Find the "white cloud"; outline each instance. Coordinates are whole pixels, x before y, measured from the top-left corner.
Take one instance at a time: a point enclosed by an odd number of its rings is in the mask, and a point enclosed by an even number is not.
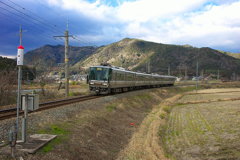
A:
[[[3,57],[10,58],[11,59],[15,59],[16,57],[17,56],[12,56],[4,54],[1,54],[0,52],[0,56]]]
[[[134,22],[129,23],[125,29],[125,32],[131,35],[147,40],[158,42],[167,43],[171,43],[184,44],[186,43],[201,47],[206,46],[221,48],[240,49],[237,44],[239,43],[240,39],[240,15],[238,14],[240,6],[240,1],[229,4],[215,5],[209,5],[202,9],[198,11],[188,12],[178,15],[173,16],[172,18],[167,19],[162,18],[150,20],[146,23],[142,23],[136,19]]]
[[[126,21],[131,21],[144,22],[154,20],[152,19],[166,18],[187,12],[197,8],[205,2],[208,0],[180,0],[182,1],[176,0],[138,0],[140,1],[130,2],[126,2],[122,4],[123,5],[119,7],[118,13],[118,17],[123,20]]]
[[[115,15],[111,13],[114,12],[114,8],[101,3],[101,0],[97,0],[96,2],[92,3],[89,2],[85,0],[46,0],[48,4],[53,6],[57,6],[65,10],[71,10],[81,14],[87,17],[91,17],[92,19],[101,20],[110,20],[106,17],[108,16]]]
[[[46,0],[50,5],[54,5],[66,10],[72,10],[91,19],[94,19],[104,24],[99,30],[99,35],[88,35],[86,34],[90,41],[97,41],[106,40],[107,38],[116,40],[114,37],[133,37],[163,43],[173,43],[182,44],[187,43],[201,47],[203,46],[218,47],[225,46],[234,49],[240,49],[237,44],[240,40],[240,16],[239,12],[240,4],[240,0],[231,0],[227,1],[223,0],[153,0],[119,1],[119,6],[113,7],[108,5],[102,1],[98,0],[93,3],[91,3],[85,0]],[[116,27],[108,27],[114,25]]]
[[[211,6],[207,11],[194,14],[187,18],[183,17],[179,18],[180,23],[176,23],[174,20],[169,23],[176,28],[175,30],[169,29],[169,32],[174,32],[177,36],[172,38],[169,33],[169,37],[171,37],[171,41],[177,41],[181,42],[182,39],[189,39],[188,41],[190,42],[195,39],[199,40],[199,42],[206,46],[207,45],[214,46],[229,45],[229,46],[239,42],[233,40],[239,39],[240,29],[240,15],[237,14],[240,7],[240,2],[236,2],[231,4],[219,6]],[[224,42],[232,42],[230,43],[226,43]]]

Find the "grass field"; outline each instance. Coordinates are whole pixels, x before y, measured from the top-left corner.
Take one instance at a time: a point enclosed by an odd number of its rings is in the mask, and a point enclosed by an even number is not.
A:
[[[177,103],[173,108],[169,116],[168,123],[161,129],[163,130],[162,141],[168,157],[172,159],[187,160],[193,159],[200,160],[220,160],[227,159],[231,160],[240,159],[240,100],[230,100],[233,98],[240,97],[240,93],[233,89],[219,89],[212,91],[201,91],[202,94],[196,94],[186,95],[181,99]],[[216,102],[202,103],[200,102],[213,99],[217,100]],[[182,105],[181,103],[185,103],[189,101],[193,102],[198,101],[196,104],[186,104]],[[230,98],[228,101],[221,101],[222,98]],[[230,91],[234,91],[231,94]]]

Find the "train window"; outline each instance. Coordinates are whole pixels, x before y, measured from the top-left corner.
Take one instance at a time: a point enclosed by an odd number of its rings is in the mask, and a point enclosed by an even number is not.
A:
[[[111,76],[111,80],[115,80],[115,74],[112,70]]]
[[[122,81],[122,75],[119,71],[118,76],[118,80],[121,81]]]
[[[121,80],[124,80],[124,73],[121,73]]]
[[[121,79],[121,75],[122,74],[118,73],[118,81],[122,80]]]
[[[94,67],[91,67],[90,70],[89,76],[89,80],[104,80],[104,81],[109,79],[109,70],[108,68],[104,68],[96,67],[98,68]]]
[[[116,73],[116,80],[119,81],[120,80],[120,76],[119,73]]]
[[[112,69],[109,69],[109,80],[112,80],[112,75],[113,77],[112,73]]]
[[[115,71],[114,75],[114,79],[116,82],[117,78],[117,73]]]
[[[121,73],[121,80],[125,81],[124,80],[124,73]]]
[[[125,81],[128,81],[128,73],[124,73],[125,77]]]

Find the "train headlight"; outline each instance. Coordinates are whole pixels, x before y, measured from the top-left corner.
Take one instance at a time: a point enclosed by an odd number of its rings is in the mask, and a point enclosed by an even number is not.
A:
[[[105,82],[102,84],[105,86],[109,85]]]

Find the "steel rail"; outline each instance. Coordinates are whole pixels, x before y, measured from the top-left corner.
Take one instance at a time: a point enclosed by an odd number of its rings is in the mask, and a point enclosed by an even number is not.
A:
[[[80,102],[85,101],[102,97],[103,96],[94,96],[90,95],[88,96],[84,96],[71,98],[59,100],[54,101],[46,102],[39,104],[39,109],[35,111],[29,111],[29,113],[31,113],[36,112],[53,108],[59,107],[61,106],[70,104]],[[0,110],[0,120],[3,120],[11,118],[16,116],[16,108],[8,108],[10,109],[6,109]],[[20,115],[24,113],[21,110]]]

